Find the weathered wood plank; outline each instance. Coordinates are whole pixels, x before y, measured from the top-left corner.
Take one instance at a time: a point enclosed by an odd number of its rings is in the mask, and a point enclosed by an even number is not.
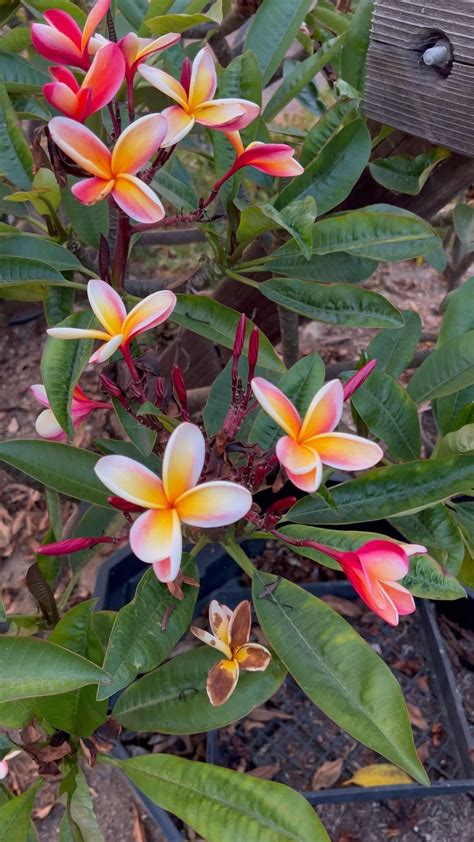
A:
[[[434,30],[440,30],[448,37],[453,47],[455,61],[474,65],[474,0],[420,0],[377,0],[374,11],[372,34],[373,39],[389,44],[397,45],[406,49],[413,49],[419,46],[423,36]]]

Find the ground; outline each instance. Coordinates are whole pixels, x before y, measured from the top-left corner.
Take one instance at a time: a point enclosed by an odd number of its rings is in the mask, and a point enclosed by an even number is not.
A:
[[[473,806],[467,796],[361,805],[328,805],[318,810],[334,842],[379,842],[393,838],[408,842],[445,842],[453,837],[462,842],[468,842],[472,837],[468,829],[468,809]],[[32,488],[21,478],[11,476],[0,470],[1,491],[0,504],[0,550],[4,551],[0,569],[6,607],[22,612],[35,609],[24,585],[24,576],[34,557],[34,551],[46,528],[47,520],[43,495],[39,489]],[[4,325],[0,340],[2,367],[0,378],[0,439],[35,437],[34,422],[39,409],[29,390],[30,384],[41,382],[40,359],[45,326],[41,318],[21,324],[4,324],[9,320],[19,319],[19,312],[9,309],[2,314]],[[420,349],[431,347],[431,338],[439,326],[440,306],[446,291],[442,278],[431,268],[408,262],[381,268],[366,284],[367,288],[382,291],[397,307],[415,309],[422,318],[425,340]],[[151,826],[142,807],[136,806],[129,789],[117,772],[100,767],[88,773],[100,825],[107,842],[160,842],[160,836]],[[317,349],[327,363],[353,361],[365,347],[375,331],[363,330],[345,330],[314,323],[301,328],[301,351],[305,354]],[[54,842],[63,807],[55,806],[50,812],[54,791],[49,787],[38,806],[36,820],[41,842]],[[87,447],[96,433],[117,435],[112,419],[101,412],[93,416],[77,434],[76,443]],[[83,598],[93,592],[97,564],[89,567],[80,583],[78,595]],[[89,395],[98,396],[95,375],[87,371],[83,381]],[[67,501],[62,512],[66,520],[75,516],[77,506]],[[20,788],[27,776],[28,770],[19,768],[17,783]],[[177,259],[171,249],[170,261]],[[192,833],[188,839],[197,839]]]

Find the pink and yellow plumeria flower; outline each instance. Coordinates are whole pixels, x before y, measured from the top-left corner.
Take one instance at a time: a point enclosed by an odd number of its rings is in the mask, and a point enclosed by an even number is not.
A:
[[[62,66],[50,68],[49,72],[54,81],[43,86],[43,93],[47,101],[54,107],[71,119],[81,122],[85,121],[89,116],[102,108],[111,101],[119,89],[123,81],[125,73],[125,62],[122,52],[116,44],[110,43],[98,51],[83,81],[80,85],[70,70]]]
[[[14,758],[21,753],[21,749],[16,749],[18,750],[13,750],[7,753],[4,758],[0,760],[0,781],[4,780],[8,776],[9,772],[9,765],[8,761]]]
[[[257,141],[250,143],[245,149],[238,131],[225,131],[226,136],[235,149],[237,157],[231,169],[226,177],[228,178],[243,167],[250,166],[274,177],[293,177],[304,173],[304,168],[294,158],[295,150],[287,144],[264,143]]]
[[[168,33],[155,39],[141,38],[134,33],[129,33],[117,42],[123,53],[126,64],[126,78],[132,80],[139,66],[155,53],[160,52],[176,44],[180,40],[181,35],[177,33]]]
[[[257,117],[260,112],[259,106],[247,100],[234,98],[222,99],[213,99],[217,86],[217,77],[211,48],[204,47],[197,55],[190,70],[187,62],[184,63],[180,82],[162,70],[145,65],[139,68],[139,73],[150,84],[177,102],[178,104],[165,109],[163,113],[168,122],[168,130],[163,146],[173,146],[190,132],[195,123],[214,129],[238,130],[244,128]]]
[[[252,504],[252,497],[249,491],[238,484],[226,481],[213,481],[197,484],[205,462],[205,441],[200,429],[192,423],[186,422],[178,426],[171,435],[166,447],[163,459],[162,480],[143,465],[127,457],[113,455],[100,458],[95,467],[95,472],[103,484],[115,495],[147,510],[137,518],[130,531],[130,545],[136,556],[146,563],[151,563],[159,580],[163,582],[173,582],[179,572],[182,553],[182,537],[181,524],[207,529],[226,526],[237,522],[248,512]]]
[[[164,209],[160,200],[149,186],[135,175],[162,144],[167,128],[166,119],[159,114],[150,114],[141,118],[126,128],[118,138],[112,153],[107,148],[89,129],[68,118],[56,117],[49,122],[49,132],[56,145],[70,158],[92,176],[73,185],[72,192],[79,201],[87,205],[94,204],[104,199],[110,194],[120,208],[132,218],[143,223],[152,223],[160,221],[164,216]]]
[[[68,438],[53,413],[50,406],[45,387],[41,384],[35,384],[30,387],[31,392],[39,403],[46,407],[37,418],[35,424],[36,432],[43,438],[56,441],[64,441]],[[74,428],[77,428],[84,419],[92,412],[97,409],[112,409],[112,405],[108,403],[96,401],[87,397],[80,386],[76,385],[73,392],[71,407],[71,417]]]
[[[356,435],[333,432],[342,417],[344,394],[342,383],[338,380],[330,381],[321,388],[311,402],[303,420],[290,400],[274,385],[263,378],[257,377],[252,380],[253,393],[263,410],[285,431],[286,435],[279,439],[276,446],[276,454],[280,462],[285,468],[289,478],[295,486],[308,493],[314,493],[322,482],[322,463],[337,469],[351,471],[367,469],[375,465],[383,457],[383,450],[375,443]]]
[[[209,623],[213,634],[196,627],[191,627],[191,631],[199,640],[223,653],[225,658],[221,660],[209,671],[206,686],[208,697],[213,706],[222,705],[228,700],[237,685],[240,669],[251,671],[264,671],[271,662],[271,653],[262,645],[249,642],[251,627],[251,603],[246,600],[241,602],[234,611],[214,600],[209,605]]]
[[[176,296],[172,291],[166,290],[153,293],[141,301],[127,314],[124,303],[118,294],[110,285],[99,279],[93,279],[88,282],[87,291],[88,299],[94,313],[104,330],[63,327],[48,328],[47,333],[52,337],[62,339],[81,339],[90,338],[103,340],[105,344],[101,345],[90,358],[90,363],[101,363],[107,360],[119,349],[127,351],[129,344],[134,337],[157,326],[166,320],[172,312],[176,304]]]
[[[52,9],[43,14],[48,24],[33,23],[31,31],[32,44],[43,57],[51,61],[65,63],[88,71],[90,63],[89,49],[92,37],[97,27],[107,13],[110,6],[110,0],[98,0],[87,17],[82,31],[74,19],[67,13],[59,9]]]

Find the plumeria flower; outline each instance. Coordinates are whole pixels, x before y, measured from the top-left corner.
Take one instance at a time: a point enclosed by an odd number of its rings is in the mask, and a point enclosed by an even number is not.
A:
[[[330,381],[321,388],[311,402],[303,420],[290,400],[274,385],[263,378],[257,377],[252,380],[253,393],[263,410],[285,431],[286,435],[279,439],[276,446],[276,454],[280,462],[285,468],[289,478],[296,487],[308,493],[314,493],[322,482],[322,463],[337,469],[351,471],[367,469],[375,465],[383,457],[383,452],[379,445],[356,435],[333,432],[342,417],[344,394],[342,383],[338,380]]]
[[[206,686],[208,697],[213,706],[222,705],[228,700],[237,685],[240,669],[251,671],[264,671],[271,662],[271,654],[263,645],[249,642],[251,627],[251,605],[248,600],[242,601],[234,611],[214,600],[209,605],[209,623],[213,634],[196,627],[191,627],[191,631],[199,640],[223,653],[225,658],[221,660],[209,671]]]
[[[245,148],[238,131],[225,131],[226,136],[233,146],[236,152],[236,160],[226,176],[228,178],[240,169],[250,166],[274,177],[293,177],[304,173],[304,168],[294,158],[295,150],[287,144],[265,143],[257,141],[252,142]]]
[[[32,44],[41,55],[48,60],[68,64],[88,71],[90,63],[89,50],[92,38],[96,29],[109,10],[111,0],[98,0],[87,17],[82,31],[74,19],[67,13],[59,9],[51,9],[43,14],[48,24],[33,23],[31,33]]]
[[[141,38],[134,33],[130,32],[121,39],[118,44],[125,58],[126,66],[126,78],[132,80],[139,66],[155,53],[160,52],[176,44],[180,40],[181,35],[177,33],[168,33],[155,39]]]
[[[238,130],[244,128],[257,117],[260,112],[259,106],[247,100],[239,98],[213,99],[217,86],[217,77],[211,48],[204,47],[196,56],[192,66],[185,60],[179,82],[162,70],[145,65],[139,68],[139,73],[151,85],[174,100],[178,104],[165,109],[162,113],[168,121],[168,130],[163,146],[173,146],[190,132],[195,123],[214,129]]]
[[[90,358],[89,363],[102,363],[111,357],[119,348],[127,356],[129,344],[134,337],[157,326],[166,320],[172,312],[176,304],[176,296],[172,291],[166,290],[153,293],[141,301],[127,314],[124,303],[118,294],[110,285],[99,279],[91,279],[87,287],[87,295],[92,309],[103,330],[62,327],[48,328],[47,333],[52,337],[62,339],[81,339],[90,338],[103,340],[105,344],[101,345]]]
[[[163,458],[162,480],[143,465],[127,457],[115,455],[106,456],[98,460],[95,471],[100,480],[112,493],[147,510],[137,518],[130,531],[130,545],[136,556],[146,563],[151,563],[159,580],[163,582],[172,582],[179,573],[182,553],[182,524],[206,529],[230,525],[241,519],[249,510],[252,504],[252,497],[249,491],[238,484],[226,481],[214,481],[198,484],[205,460],[205,441],[200,429],[192,423],[186,422],[178,426],[169,438]]]
[[[135,175],[161,146],[167,130],[166,119],[159,114],[150,114],[141,118],[126,128],[118,138],[112,153],[107,148],[89,129],[66,117],[54,117],[49,124],[49,132],[56,145],[70,158],[92,176],[73,185],[72,192],[81,203],[88,205],[94,204],[104,199],[110,194],[121,209],[131,217],[143,223],[152,223],[160,221],[164,216],[164,209],[160,200],[149,186]]]
[[[67,436],[61,427],[50,407],[45,387],[41,384],[36,384],[29,387],[37,401],[45,407],[36,420],[35,425],[36,432],[43,438],[56,441],[63,441],[67,440]],[[73,427],[76,429],[87,416],[96,409],[112,409],[112,405],[108,403],[96,401],[87,397],[80,386],[76,385],[73,392],[71,407],[71,416]]]
[[[80,85],[72,72],[63,66],[50,68],[49,72],[54,81],[43,86],[43,94],[49,103],[68,117],[83,123],[89,116],[102,108],[112,100],[122,84],[125,73],[125,62],[122,52],[116,44],[110,43],[98,51],[83,81]]]
[[[12,759],[18,755],[21,754],[21,750],[13,750],[6,754],[5,756],[0,762],[0,781],[4,780],[8,776],[9,772],[9,768],[8,761]]]

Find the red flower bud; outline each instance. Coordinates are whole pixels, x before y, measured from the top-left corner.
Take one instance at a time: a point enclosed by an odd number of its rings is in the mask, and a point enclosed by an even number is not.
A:
[[[258,358],[260,337],[260,332],[258,328],[254,327],[250,336],[248,355],[248,379],[249,383],[253,379]]]
[[[103,536],[101,537],[85,537],[73,538],[41,546],[35,552],[50,556],[63,555],[77,552],[94,547],[95,545],[103,543],[115,543],[116,539],[110,536]]]
[[[235,334],[234,344],[233,349],[233,356],[235,360],[239,359],[242,353],[243,348],[245,339],[247,318],[246,318],[245,314],[242,314],[239,321]]]
[[[349,379],[344,386],[344,390],[343,394],[344,400],[348,400],[354,393],[365,381],[369,376],[377,364],[377,360],[371,360],[358,371],[356,372],[354,376]]]
[[[104,389],[107,393],[114,397],[118,398],[122,398],[122,393],[119,387],[108,377],[104,374],[99,374],[99,378]]]
[[[180,368],[176,365],[173,369],[172,373],[173,385],[175,396],[182,407],[187,408],[187,392],[184,380],[183,375]]]
[[[161,403],[165,397],[166,391],[165,381],[163,377],[158,377],[156,383],[156,388],[155,386],[157,400]]]
[[[141,512],[146,510],[143,507],[129,502],[117,496],[109,496],[107,499],[109,504],[115,508],[121,511],[128,512]]]
[[[190,85],[192,69],[192,64],[189,58],[185,57],[182,65],[180,79],[181,84],[185,90],[188,95],[189,93]]]
[[[282,499],[273,503],[267,510],[267,514],[276,513],[280,513],[289,509],[296,504],[298,498],[293,496],[289,496]]]

